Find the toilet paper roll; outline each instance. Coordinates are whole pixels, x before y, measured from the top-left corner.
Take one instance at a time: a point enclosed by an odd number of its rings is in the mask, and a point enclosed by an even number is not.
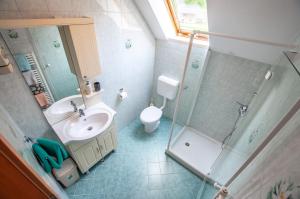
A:
[[[127,98],[128,94],[126,91],[123,91],[119,93],[120,99],[123,100]]]

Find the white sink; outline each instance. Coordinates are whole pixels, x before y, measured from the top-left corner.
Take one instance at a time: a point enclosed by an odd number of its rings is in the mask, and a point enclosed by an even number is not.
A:
[[[73,101],[77,106],[81,106],[83,103],[82,96],[80,95],[74,95],[62,99],[56,102],[49,107],[47,111],[49,111],[49,113],[55,115],[66,114],[74,112],[73,106],[71,106],[71,101]]]
[[[66,118],[71,116],[74,113],[74,109],[72,105],[71,106],[71,101],[72,101],[76,104],[78,108],[81,108],[83,105],[83,100],[81,95],[74,95],[62,99],[54,103],[45,111],[44,110],[44,115],[45,115],[47,119],[50,124],[53,124]]]
[[[76,115],[70,118],[65,124],[63,128],[63,133],[65,137],[71,140],[84,140],[89,139],[98,135],[105,131],[110,125],[113,119],[113,115],[106,110],[105,109],[95,108],[97,109],[93,109],[85,111],[85,116],[79,117],[79,115]]]
[[[89,139],[94,137],[102,133],[107,130],[112,123],[114,116],[116,112],[104,103],[101,102],[92,106],[85,110],[84,109],[85,116],[79,117],[79,112],[73,113],[73,115],[61,121],[51,125],[63,144],[67,144],[73,141],[81,141]]]

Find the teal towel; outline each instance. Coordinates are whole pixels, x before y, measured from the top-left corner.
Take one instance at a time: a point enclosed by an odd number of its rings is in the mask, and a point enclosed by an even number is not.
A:
[[[39,138],[36,143],[32,145],[33,150],[40,162],[45,171],[48,173],[54,168],[58,169],[61,168],[63,161],[69,157],[68,153],[62,145],[56,141],[44,138]]]
[[[43,147],[46,152],[50,155],[56,157],[58,164],[60,164],[60,166],[65,158],[66,160],[69,156],[68,152],[65,149],[59,142],[45,138],[39,138],[38,137],[37,142],[41,147]]]
[[[54,157],[49,156],[48,153],[38,144],[36,143],[32,145],[32,148],[41,165],[47,173],[50,173],[53,167],[54,168],[58,168],[62,167],[58,165],[53,158]]]
[[[23,72],[31,70],[31,67],[24,54],[17,54],[14,56],[18,66],[22,73]]]
[[[48,174],[50,172],[52,167],[51,166],[47,159],[48,157],[48,155],[43,148],[42,148],[37,144],[36,143],[32,145],[32,150],[33,148],[34,153],[38,159],[41,165]]]

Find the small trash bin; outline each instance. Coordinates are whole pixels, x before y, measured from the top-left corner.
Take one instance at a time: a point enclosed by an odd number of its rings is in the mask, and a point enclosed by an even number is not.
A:
[[[64,161],[61,168],[59,169],[53,169],[53,174],[58,181],[62,183],[65,187],[67,187],[71,185],[79,179],[79,175],[76,164],[74,162],[71,158],[69,158],[65,160]]]

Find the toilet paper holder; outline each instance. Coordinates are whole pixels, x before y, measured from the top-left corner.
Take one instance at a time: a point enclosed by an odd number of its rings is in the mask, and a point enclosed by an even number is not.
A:
[[[119,89],[119,94],[118,92],[120,100],[125,100],[123,99],[127,98],[128,95],[124,88],[120,88],[122,89]]]

